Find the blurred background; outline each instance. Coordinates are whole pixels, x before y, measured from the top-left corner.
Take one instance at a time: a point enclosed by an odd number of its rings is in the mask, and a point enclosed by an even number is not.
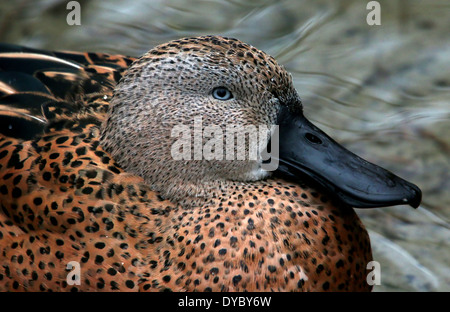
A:
[[[381,25],[369,26],[366,21],[368,1],[358,0],[339,1],[273,0],[181,0],[127,1],[119,0],[99,1],[79,0],[81,8],[81,26],[69,26],[66,22],[68,1],[54,0],[1,0],[0,5],[0,41],[53,50],[70,50],[117,53],[133,56],[139,56],[154,46],[172,39],[188,36],[215,34],[235,37],[271,54],[292,73],[296,87],[304,103],[306,116],[343,145],[368,160],[384,167],[419,186],[423,192],[423,203],[416,211],[407,205],[377,209],[357,209],[371,237],[375,260],[381,264],[381,285],[375,286],[374,291],[450,291],[450,74],[450,2],[446,0],[381,0]]]

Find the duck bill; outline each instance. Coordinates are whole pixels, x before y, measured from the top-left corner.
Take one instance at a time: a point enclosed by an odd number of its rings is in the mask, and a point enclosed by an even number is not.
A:
[[[343,147],[309,121],[301,114],[295,115],[289,112],[287,108],[282,108],[279,115],[279,127],[278,168],[274,171],[275,175],[280,175],[286,178],[305,181],[310,179],[324,189],[352,207],[365,208],[389,206],[401,204],[408,204],[415,208],[419,206],[421,199],[421,191],[417,186],[376,165],[361,158]]]

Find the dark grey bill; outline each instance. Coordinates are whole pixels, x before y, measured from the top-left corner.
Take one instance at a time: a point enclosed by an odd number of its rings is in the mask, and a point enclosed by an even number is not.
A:
[[[279,162],[278,169],[273,173],[292,179],[310,179],[345,203],[353,207],[364,208],[389,206],[403,204],[408,204],[416,208],[421,203],[421,190],[415,185],[378,166],[363,159],[344,148],[305,118],[302,114],[292,114],[287,107],[283,107],[280,112],[278,120],[279,130]]]

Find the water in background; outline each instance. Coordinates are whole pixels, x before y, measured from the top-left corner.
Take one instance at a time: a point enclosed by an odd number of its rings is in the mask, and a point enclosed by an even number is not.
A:
[[[381,265],[381,285],[375,287],[375,291],[450,291],[450,228],[449,223],[450,209],[450,2],[443,0],[424,1],[414,0],[381,1],[381,26],[369,26],[366,22],[368,0],[338,1],[260,0],[256,1],[230,0],[89,1],[81,0],[81,26],[69,26],[66,21],[68,1],[54,0],[3,0],[0,4],[0,40],[38,48],[84,50],[139,56],[155,45],[176,38],[206,34],[217,34],[236,37],[271,54],[293,74],[294,81],[305,107],[305,115],[346,147],[370,161],[378,164],[415,183],[423,190],[423,203],[417,211],[407,206],[357,210],[370,233],[375,258]]]

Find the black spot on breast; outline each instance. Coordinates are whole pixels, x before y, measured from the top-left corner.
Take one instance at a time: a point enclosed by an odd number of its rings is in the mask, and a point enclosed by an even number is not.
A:
[[[95,248],[100,249],[102,249],[106,246],[104,242],[98,242],[94,244]]]
[[[61,144],[67,141],[69,138],[68,136],[61,136],[63,137],[59,137],[58,140],[57,138],[55,142],[58,144]]]
[[[82,191],[82,193],[88,195],[86,194],[91,194],[93,192],[93,188],[91,187],[85,187]]]
[[[21,196],[22,194],[22,192],[20,188],[16,187],[14,188],[13,188],[12,192],[12,196],[13,198],[17,198]]]
[[[80,147],[75,150],[77,151],[75,151],[78,156],[81,156],[86,154],[86,147]]]
[[[84,162],[76,160],[72,162],[70,166],[73,168],[77,168],[81,166],[83,163]]]
[[[52,160],[56,159],[61,155],[58,153],[53,153],[49,155],[49,159],[53,159]]]
[[[8,153],[8,151],[6,150],[2,150],[4,151],[0,152],[0,159],[4,158]]]
[[[51,179],[51,173],[49,172],[44,172],[43,175],[43,179],[46,181],[50,181]]]

